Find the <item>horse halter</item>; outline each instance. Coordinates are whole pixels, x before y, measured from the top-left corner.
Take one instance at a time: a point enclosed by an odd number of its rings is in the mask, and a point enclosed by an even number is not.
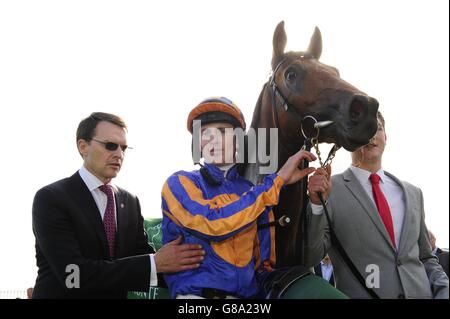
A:
[[[296,111],[296,110],[288,101],[284,96],[278,87],[275,80],[276,74],[279,69],[281,66],[286,60],[286,58],[283,58],[278,64],[272,73],[269,82],[269,84],[272,89],[273,94],[272,95],[272,103],[276,110],[276,104],[275,97],[278,97],[283,107],[286,112],[290,112],[294,117],[298,119],[300,123],[303,121],[304,117]],[[278,119],[277,116],[275,120],[278,128]]]
[[[321,128],[325,128],[333,123],[333,121],[318,121],[314,116],[310,115],[303,115],[298,113],[297,111],[289,102],[284,96],[276,83],[275,79],[277,71],[280,69],[281,65],[285,62],[287,58],[283,58],[278,64],[272,73],[269,82],[269,84],[272,89],[272,104],[275,110],[275,124],[279,129],[278,115],[277,108],[276,97],[280,100],[281,104],[286,112],[290,112],[290,113],[294,118],[298,119],[301,125],[301,132],[305,140],[304,144],[302,148],[308,150],[308,152],[312,145],[314,147],[320,163],[323,168],[327,165],[330,165],[337,151],[340,147],[335,144],[330,151],[326,160],[322,163],[321,154],[318,145],[319,144],[318,140]],[[306,136],[303,126],[305,119],[311,119],[314,121],[313,128],[317,131],[316,135],[311,137]],[[308,58],[308,56],[306,53],[301,57]]]

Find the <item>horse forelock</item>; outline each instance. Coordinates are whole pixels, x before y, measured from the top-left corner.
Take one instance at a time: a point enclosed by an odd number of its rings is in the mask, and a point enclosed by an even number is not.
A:
[[[311,60],[315,59],[311,54],[306,51],[288,51],[290,52],[285,52],[282,56],[278,56],[272,60],[272,71],[275,71],[277,67],[280,63],[287,64],[291,63],[297,60]]]

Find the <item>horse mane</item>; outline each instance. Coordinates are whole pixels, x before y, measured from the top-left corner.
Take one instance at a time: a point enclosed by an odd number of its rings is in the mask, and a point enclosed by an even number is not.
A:
[[[260,93],[254,109],[251,126],[249,127],[253,128],[257,128],[260,118],[262,104],[263,96],[264,93],[267,85],[268,85],[268,82],[266,82],[263,86],[263,87]]]

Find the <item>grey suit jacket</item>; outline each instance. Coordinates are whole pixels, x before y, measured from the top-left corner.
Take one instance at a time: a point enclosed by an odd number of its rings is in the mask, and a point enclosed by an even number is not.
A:
[[[401,186],[405,194],[406,210],[398,249],[394,248],[374,203],[369,197],[351,170],[347,169],[344,173],[332,176],[332,189],[327,205],[333,227],[339,240],[359,271],[371,288],[382,298],[448,298],[448,278],[439,264],[437,258],[433,256],[424,219],[423,197],[420,189],[410,184],[402,182],[389,173],[384,172]],[[371,298],[368,294],[350,271],[331,243],[328,224],[325,214],[317,215],[312,214],[311,207],[308,207],[307,221],[308,225],[306,252],[306,264],[310,267],[317,265],[327,252],[330,256],[334,267],[336,287],[352,298]]]
[[[443,268],[448,277],[449,275],[449,252],[447,251],[442,250],[439,248],[438,247],[436,254],[436,255],[438,258],[440,264]]]

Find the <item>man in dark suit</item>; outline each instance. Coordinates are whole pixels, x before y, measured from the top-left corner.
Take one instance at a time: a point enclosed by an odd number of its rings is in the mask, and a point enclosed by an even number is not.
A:
[[[333,286],[335,285],[333,272],[333,268],[330,257],[329,258],[328,253],[322,260],[319,265],[318,265],[314,267],[314,271],[317,276],[321,277],[328,282]]]
[[[436,246],[436,239],[434,235],[430,230],[429,232],[428,232],[432,250],[432,253],[437,257],[438,257],[440,265],[441,265],[448,277],[449,275],[449,252],[443,250]]]
[[[329,196],[326,206],[329,212],[330,222],[337,237],[356,268],[355,275],[351,270],[350,263],[344,262],[343,253],[336,247],[336,241],[331,240],[330,228],[318,195],[313,192],[309,194],[311,204],[308,208],[309,235],[306,256],[306,265],[315,266],[328,252],[333,263],[336,287],[351,298],[372,298],[374,292],[381,298],[449,298],[449,280],[436,258],[432,255],[425,219],[423,196],[420,189],[408,183],[403,182],[382,169],[382,157],[386,143],[385,123],[383,117],[378,112],[378,131],[368,144],[352,153],[352,165],[345,171],[332,177],[332,191],[328,172],[322,169],[316,170],[316,175],[323,176],[310,181],[309,187],[314,187],[324,194],[325,199]],[[357,271],[361,275],[361,281],[357,280]]]
[[[203,258],[204,252],[198,245],[182,244],[181,237],[167,244],[155,253],[148,244],[138,199],[133,195],[111,183],[121,169],[127,144],[126,135],[127,129],[123,120],[114,115],[106,113],[92,113],[89,117],[81,121],[78,127],[76,139],[78,150],[84,162],[80,170],[71,176],[44,187],[36,193],[33,204],[33,230],[36,240],[36,254],[38,273],[33,292],[33,298],[125,298],[127,291],[148,291],[150,287],[158,285],[157,273],[172,272],[197,268]]]

